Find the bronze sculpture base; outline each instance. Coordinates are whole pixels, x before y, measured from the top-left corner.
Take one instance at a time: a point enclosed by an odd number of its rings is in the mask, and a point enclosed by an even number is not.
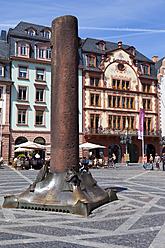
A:
[[[10,195],[4,196],[3,208],[19,208],[41,210],[52,211],[77,214],[81,215],[88,216],[92,210],[110,201],[117,200],[117,197],[115,191],[111,191],[107,192],[100,188],[97,184],[96,180],[94,180],[90,172],[84,171],[80,173],[76,173],[72,170],[67,171],[69,172],[63,173],[53,173],[47,172],[44,176],[44,180],[42,172],[39,174],[39,178],[26,190],[18,196]]]

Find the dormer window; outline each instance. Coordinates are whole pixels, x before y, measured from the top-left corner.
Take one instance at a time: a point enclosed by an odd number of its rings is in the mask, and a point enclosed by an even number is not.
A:
[[[143,65],[143,73],[146,75],[150,75],[150,66],[148,65]]]
[[[28,35],[33,36],[37,35],[36,34],[36,29],[32,28],[34,27],[30,27],[26,29],[28,34]]]
[[[96,57],[93,55],[88,55],[88,66],[91,67],[96,67]]]
[[[103,43],[99,43],[99,49],[101,50],[105,50],[105,44]]]
[[[50,39],[50,33],[51,32],[47,31],[45,33],[45,38]]]
[[[41,31],[42,33],[43,31],[43,37],[47,39],[50,39],[51,37],[51,32],[49,28],[46,28]]]
[[[27,49],[26,44],[21,44],[21,50],[20,54],[23,55],[27,55]]]
[[[0,77],[4,77],[4,66],[0,64]]]
[[[105,50],[105,42],[101,40],[101,42],[100,40],[97,44],[99,49],[103,51]]]
[[[30,30],[29,33],[30,36],[34,36],[34,31],[32,30]]]
[[[19,41],[17,42],[18,44],[18,56],[23,56],[29,58],[29,54],[30,48],[29,50],[30,46],[30,43],[26,41]]]
[[[37,59],[48,60],[50,61],[51,57],[51,52],[50,43],[48,42],[46,43],[40,43],[36,44],[37,50],[36,57]]]

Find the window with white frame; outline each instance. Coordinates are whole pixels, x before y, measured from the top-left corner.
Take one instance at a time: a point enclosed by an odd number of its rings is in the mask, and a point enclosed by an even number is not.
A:
[[[41,81],[45,80],[45,70],[43,69],[37,69],[36,72],[36,79],[39,80],[43,80]]]
[[[45,35],[45,38],[50,39],[50,32],[49,31],[45,31],[44,35],[45,33],[44,37]]]
[[[44,58],[45,57],[44,54],[45,49],[41,48],[39,48],[39,58]]]
[[[34,36],[34,31],[32,30],[30,30],[29,33],[30,36]]]
[[[44,89],[38,88],[36,88],[36,101],[43,102],[44,100]]]
[[[18,96],[18,100],[22,100],[23,101],[27,100],[27,87],[23,87],[21,86],[19,87]]]
[[[0,65],[0,77],[4,77],[4,66]]]
[[[27,49],[26,44],[21,44],[21,48],[20,53],[22,55],[27,55]]]
[[[43,125],[44,123],[44,110],[36,110],[35,123],[37,125]]]
[[[47,48],[46,51],[46,57],[47,59],[51,59],[51,48]]]
[[[18,109],[18,124],[26,124],[26,114],[27,110],[23,109]]]
[[[27,78],[27,67],[24,67],[20,66],[19,69],[19,77],[22,78]]]

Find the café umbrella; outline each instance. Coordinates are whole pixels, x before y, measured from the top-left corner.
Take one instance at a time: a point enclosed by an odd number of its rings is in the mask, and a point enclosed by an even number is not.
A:
[[[28,142],[25,142],[15,146],[15,148],[24,148],[38,150],[45,150],[45,146],[34,142],[26,141]]]
[[[98,148],[103,149],[107,147],[101,145],[87,142],[85,143],[84,143],[80,145],[79,144],[79,148],[82,148],[84,150],[97,149],[97,148],[100,149]]]

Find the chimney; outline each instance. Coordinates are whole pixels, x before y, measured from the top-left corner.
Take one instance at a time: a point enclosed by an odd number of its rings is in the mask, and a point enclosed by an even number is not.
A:
[[[122,41],[118,41],[118,47],[121,48],[122,46]]]
[[[156,62],[154,63],[158,62],[159,58],[158,56],[153,56],[152,58],[153,62]]]
[[[1,32],[1,40],[6,41],[6,32],[7,31],[3,30]]]

